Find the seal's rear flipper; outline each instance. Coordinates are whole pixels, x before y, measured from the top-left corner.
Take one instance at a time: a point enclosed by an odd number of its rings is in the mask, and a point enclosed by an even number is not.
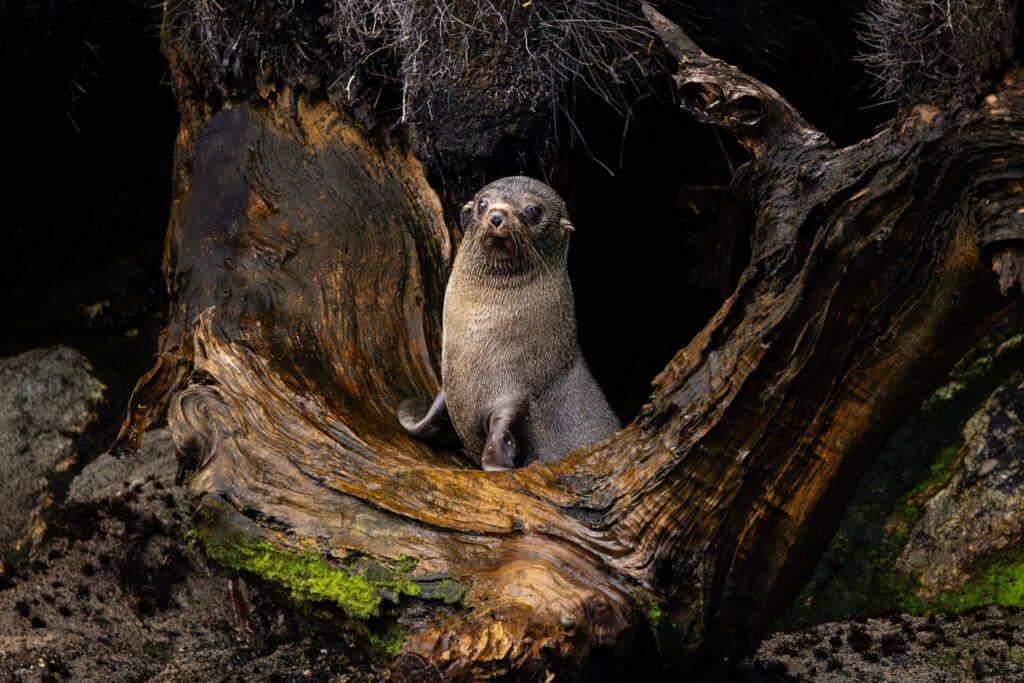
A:
[[[429,444],[447,448],[458,448],[461,444],[452,424],[446,407],[444,391],[440,390],[430,407],[424,401],[417,399],[408,399],[402,402],[397,411],[398,420],[408,433]]]
[[[486,471],[496,471],[512,469],[519,465],[520,448],[513,432],[517,419],[517,414],[511,406],[501,406],[492,413],[489,422],[489,431],[483,450],[481,458],[481,467]]]

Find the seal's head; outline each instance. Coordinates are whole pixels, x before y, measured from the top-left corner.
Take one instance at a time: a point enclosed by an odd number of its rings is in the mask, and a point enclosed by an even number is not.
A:
[[[569,233],[573,230],[564,202],[554,190],[542,182],[525,176],[514,176],[500,179],[484,187],[463,208],[463,224],[467,239],[462,248],[471,250],[473,259],[481,268],[506,273],[528,271],[554,263],[565,263]]]

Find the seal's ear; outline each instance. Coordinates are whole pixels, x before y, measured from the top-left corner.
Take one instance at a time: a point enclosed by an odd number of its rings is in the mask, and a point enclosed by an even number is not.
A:
[[[575,228],[571,222],[567,219],[563,218],[560,222],[563,231],[571,232],[575,231]]]
[[[464,234],[467,231],[469,220],[471,216],[473,205],[472,199],[463,206],[460,215],[460,225]]]

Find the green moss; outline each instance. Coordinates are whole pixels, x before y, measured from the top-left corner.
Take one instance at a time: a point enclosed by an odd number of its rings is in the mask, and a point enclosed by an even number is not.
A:
[[[887,535],[880,544],[881,553],[874,559],[874,575],[870,600],[866,601],[867,610],[874,613],[895,610],[911,614],[927,614],[934,611],[930,605],[919,597],[920,579],[917,574],[901,574],[895,570],[895,560],[908,540],[912,527],[920,515],[926,502],[947,485],[956,468],[959,447],[950,445],[941,450],[929,466],[928,474],[904,496],[885,525]]]
[[[381,597],[368,579],[330,567],[312,553],[281,550],[264,541],[251,542],[242,538],[234,538],[229,542],[219,542],[210,532],[201,529],[192,531],[190,540],[200,545],[207,559],[218,565],[238,572],[251,574],[287,590],[296,602],[325,601],[337,604],[352,618],[363,619],[378,615]]]
[[[919,574],[900,575],[890,565],[885,572],[880,573],[880,587],[889,607],[910,614],[925,615],[936,613],[957,613],[987,605],[998,605],[1024,608],[1024,546],[1019,546],[991,557],[975,577],[967,581],[962,587],[942,593],[929,602],[919,597],[921,586]]]
[[[407,556],[403,554],[397,560],[399,571],[406,572],[411,572],[418,566],[418,559],[416,558]]]
[[[648,617],[655,635],[657,635],[658,628],[662,618],[663,614],[659,607],[652,603],[649,608],[648,613]]]
[[[380,634],[367,631],[367,636],[370,643],[370,655],[381,664],[393,661],[397,657],[407,635],[405,631],[396,623],[392,623]]]
[[[446,604],[451,605],[459,603],[465,595],[466,589],[457,582],[451,579],[445,579],[436,584],[432,593],[433,598],[441,599]]]
[[[353,619],[364,620],[381,615],[381,602],[386,599],[397,604],[403,595],[443,600],[447,605],[459,602],[466,592],[457,582],[442,575],[411,576],[411,572],[418,566],[418,559],[406,556],[393,560],[358,554],[347,560],[344,566],[332,566],[310,551],[296,551],[274,545],[267,532],[237,512],[219,496],[207,495],[195,513],[192,530],[186,534],[186,541],[201,549],[211,563],[236,572],[253,576],[259,580],[284,589],[296,603],[334,603]]]
[[[960,588],[940,595],[933,602],[933,611],[948,611],[957,612],[983,605],[996,604],[1005,606],[1024,607],[1024,547],[1018,546],[990,559],[980,573]]]
[[[910,491],[905,498],[901,511],[912,523],[920,513],[924,503],[940,490],[946,486],[955,471],[956,457],[959,450],[958,446],[948,446],[941,451],[930,466],[928,476]]]
[[[669,617],[651,600],[646,613],[657,648],[660,654],[664,657],[671,642],[671,628],[675,625]]]
[[[909,614],[925,615],[929,612],[928,604],[917,595],[921,585],[918,573],[904,574],[897,573],[893,566],[895,555],[887,560],[885,566],[880,568],[876,579],[877,591],[871,612],[878,613],[886,611],[897,611]]]
[[[633,595],[644,608],[662,663],[669,666],[678,665],[687,660],[691,651],[695,646],[694,641],[691,637],[694,632],[693,625],[700,617],[703,602],[698,597],[686,603],[659,605],[646,591],[636,590]]]
[[[659,650],[660,652],[662,644],[661,641],[662,631],[666,629],[671,620],[656,602],[651,594],[639,587],[632,587],[630,591],[634,599],[641,607],[647,619]]]

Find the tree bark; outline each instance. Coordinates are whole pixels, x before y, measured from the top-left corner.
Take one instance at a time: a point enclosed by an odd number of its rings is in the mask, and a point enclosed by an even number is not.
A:
[[[117,447],[128,454],[164,404],[192,495],[200,500],[195,533],[213,559],[316,600],[336,602],[356,622],[390,614],[408,629],[393,669],[399,680],[591,675],[586,666],[654,633],[664,664],[695,671],[748,650],[798,591],[865,469],[889,434],[995,318],[1017,300],[1000,294],[1021,283],[1018,242],[1024,237],[1024,74],[1016,69],[977,108],[951,111],[920,105],[870,139],[838,149],[767,86],[700,52],[679,29],[648,8],[648,16],[679,66],[677,81],[683,104],[697,118],[732,132],[755,157],[739,172],[735,187],[758,213],[752,258],[735,291],[705,328],[663,369],[642,412],[613,438],[554,462],[501,473],[478,472],[456,454],[426,447],[406,436],[393,415],[400,400],[437,391],[441,299],[458,232],[449,228],[422,166],[394,133],[369,133],[339,108],[290,91],[264,93],[263,102],[231,101],[219,112],[186,118],[178,142],[175,199],[164,259],[173,305],[157,367],[138,384]],[[360,603],[306,585],[256,560],[252,547],[293,557],[311,550],[330,573],[366,580],[375,594]],[[416,596],[461,601],[424,609]]]

